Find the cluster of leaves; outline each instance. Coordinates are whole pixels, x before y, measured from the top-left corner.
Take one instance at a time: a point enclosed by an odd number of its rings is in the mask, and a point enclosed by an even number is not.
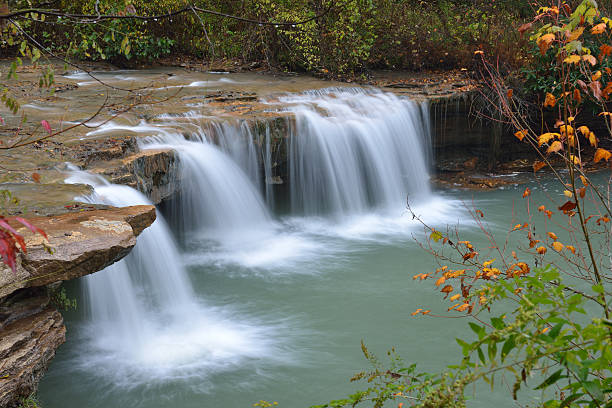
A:
[[[479,381],[507,385],[514,400],[522,390],[542,391],[541,407],[612,407],[612,325],[610,256],[612,237],[609,193],[592,182],[584,167],[590,156],[594,163],[610,160],[612,153],[598,145],[610,139],[609,113],[606,104],[610,72],[605,69],[610,54],[604,44],[598,47],[599,55],[595,56],[583,39],[584,34],[608,43],[609,20],[602,18],[593,0],[584,0],[574,8],[564,3],[539,9],[534,20],[521,27],[520,31],[535,30],[532,40],[544,56],[551,53],[555,65],[554,88],[547,88],[542,108],[555,112],[554,131],[535,132],[521,113],[519,102],[480,50],[493,91],[499,94],[501,116],[516,127],[516,138],[531,144],[539,156],[534,165],[534,174],[546,166],[563,189],[562,199],[552,198],[553,207],[532,202],[532,191],[527,187],[522,194],[526,209],[526,219],[510,227],[505,242],[500,244],[488,228],[483,210],[470,210],[485,243],[480,246],[461,238],[457,231],[439,231],[423,223],[428,234],[426,242],[421,244],[440,265],[430,273],[417,273],[412,279],[432,283],[449,303],[447,313],[466,317],[476,338],[472,340],[457,339],[463,354],[461,361],[436,374],[417,373],[414,365],[399,364],[392,358],[389,368],[385,368],[364,349],[364,355],[374,364],[374,371],[357,375],[355,379],[368,381],[372,386],[343,400],[332,401],[323,407],[353,406],[372,401],[378,408],[389,400],[417,407],[465,407],[465,386]],[[588,126],[578,124],[578,117],[587,117],[583,104],[589,98],[608,124],[600,140]],[[412,316],[447,317],[419,307]],[[500,316],[492,314],[499,309],[505,310]],[[562,164],[566,171],[559,171],[557,164]]]
[[[602,15],[595,1],[585,1],[573,10],[565,2],[560,6],[542,7],[532,22],[524,24],[520,29],[523,33],[533,31],[530,37],[532,60],[523,70],[525,85],[528,90],[540,95],[550,93],[559,99],[568,89],[561,89],[566,84],[573,89],[578,89],[595,98],[584,101],[597,103],[608,99],[612,86],[606,90],[604,84],[612,80],[612,61],[610,57],[612,50],[610,31],[612,27],[612,20]]]
[[[5,264],[10,267],[14,274],[16,273],[17,263],[17,255],[20,251],[25,254],[27,253],[26,243],[22,235],[18,233],[16,229],[11,225],[7,217],[0,215],[0,255]],[[14,217],[14,221],[24,226],[34,233],[39,234],[46,238],[48,237],[45,232],[21,217]],[[9,202],[13,204],[19,204],[18,199],[12,195],[10,191],[6,190],[0,190],[0,198],[4,203]]]
[[[171,53],[194,55],[209,61],[216,59],[241,59],[245,62],[264,61],[269,65],[291,70],[303,70],[333,76],[351,77],[370,68],[397,68],[412,69],[465,67],[473,63],[472,51],[480,48],[497,55],[512,65],[520,64],[523,58],[522,39],[510,28],[530,9],[528,0],[496,1],[437,0],[430,2],[412,2],[389,0],[237,0],[227,1],[215,0],[190,2],[127,0],[123,1],[93,0],[70,2],[63,0],[59,9],[78,14],[159,15],[191,4],[224,13],[261,21],[300,21],[323,13],[321,18],[296,27],[252,24],[248,22],[204,14],[186,13],[157,21],[132,19],[110,20],[84,20],[47,17],[34,13],[19,21],[20,26],[46,49],[60,55],[71,55],[82,59],[107,60],[121,64],[155,59]],[[24,36],[14,25],[6,24],[6,34],[0,37],[0,47],[18,47]],[[40,5],[36,1],[16,0],[14,9]]]

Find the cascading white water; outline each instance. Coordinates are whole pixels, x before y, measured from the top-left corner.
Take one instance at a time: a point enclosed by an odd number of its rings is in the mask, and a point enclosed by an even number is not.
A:
[[[140,144],[143,149],[171,148],[179,154],[181,186],[176,218],[181,220],[185,231],[203,231],[210,235],[228,234],[246,230],[265,229],[271,225],[270,216],[258,190],[246,173],[225,153],[207,140],[204,134],[198,134],[200,141],[189,141],[179,134],[166,134],[148,138]],[[248,156],[249,150],[244,151],[237,146],[230,147]]]
[[[235,364],[242,360],[267,355],[273,343],[263,336],[263,325],[241,323],[226,312],[208,307],[201,303],[194,294],[180,255],[165,222],[159,212],[156,221],[139,235],[137,244],[127,257],[102,271],[84,278],[89,315],[87,363],[96,365],[96,369],[112,377],[116,385],[131,386],[133,380],[140,384],[144,378],[162,381],[192,376],[205,377],[208,370]],[[94,186],[94,193],[88,197],[78,197],[81,201],[119,206],[150,204],[149,200],[137,191],[129,187],[110,184],[101,177],[69,167],[68,183],[82,183]]]
[[[374,210],[396,210],[403,207],[407,195],[414,199],[426,199],[430,193],[428,170],[429,143],[427,105],[399,98],[394,94],[356,89],[329,89],[282,97],[279,101],[288,105],[286,109],[295,114],[295,128],[289,142],[289,179],[293,211],[313,215],[352,215]]]

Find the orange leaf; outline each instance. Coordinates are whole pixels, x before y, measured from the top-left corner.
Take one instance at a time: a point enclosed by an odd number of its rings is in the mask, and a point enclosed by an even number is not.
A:
[[[507,94],[508,99],[511,99],[513,95],[513,91],[512,89],[508,89]]]
[[[456,294],[450,297],[450,301],[454,301],[461,297],[461,295],[460,294]]]
[[[579,176],[584,186],[588,186],[589,185],[588,180],[583,176],[581,175]]]
[[[546,165],[546,163],[541,161],[536,160],[533,165],[534,172],[536,172],[545,167]]]
[[[550,93],[547,93],[545,98],[544,107],[554,107],[556,104],[556,99],[554,95]]]
[[[586,189],[584,186],[583,188],[579,188],[578,191],[580,197],[583,198],[585,197],[586,193]]]
[[[517,131],[514,135],[521,141],[523,140],[528,133],[526,130],[519,130],[521,131]]]
[[[554,141],[549,147],[547,150],[547,153],[551,154],[549,153],[557,152],[563,149],[563,146],[561,142],[559,141]]]
[[[449,293],[453,291],[453,287],[451,285],[448,285],[444,286],[441,290],[441,292],[445,293]]]
[[[580,103],[582,99],[581,96],[579,89],[574,89],[573,94],[573,99],[579,103]]]
[[[556,241],[558,238],[555,233],[551,232],[549,232],[547,233],[550,238]]]
[[[612,155],[609,151],[601,148],[598,148],[595,153],[594,158],[594,162],[596,163],[602,160],[608,161]]]
[[[573,193],[572,192],[568,190],[564,190],[564,195],[569,198],[572,198],[573,197]]]
[[[439,286],[444,283],[446,279],[444,277],[440,277],[435,283],[436,286]]]
[[[463,304],[457,308],[457,311],[462,312],[464,311],[470,306],[469,303],[465,303]]]
[[[592,81],[597,81],[601,78],[602,74],[600,70],[599,69],[596,73],[591,76]]]
[[[538,208],[538,212],[539,211],[541,212],[546,210],[546,207],[544,205],[540,205]]]
[[[538,254],[545,254],[547,250],[545,247],[541,246],[536,249],[536,250]]]
[[[527,189],[526,187],[522,196],[523,198],[528,197],[531,193],[530,189],[527,186]]]
[[[539,46],[541,54],[544,55],[549,48],[555,38],[554,34],[549,33],[544,35],[540,37],[536,40],[536,44]]]
[[[41,178],[40,174],[35,172],[36,173],[32,173],[31,176],[34,182],[36,183],[40,183],[41,179]]]
[[[597,60],[593,55],[589,54],[582,56],[582,60],[583,60],[589,63],[593,66],[597,64]]]
[[[601,23],[596,25],[591,28],[591,34],[598,35],[598,34],[602,34],[606,29],[606,25],[605,23]]]
[[[554,241],[552,245],[553,249],[557,252],[559,252],[563,250],[564,246],[563,244],[557,241]]]
[[[550,220],[553,214],[552,211],[548,210],[546,210],[545,213],[548,217]]]
[[[420,313],[423,309],[418,309],[414,312],[410,314],[413,316],[414,316]]]
[[[566,248],[566,249],[570,250],[574,255],[576,252],[575,247],[570,245],[567,245]]]

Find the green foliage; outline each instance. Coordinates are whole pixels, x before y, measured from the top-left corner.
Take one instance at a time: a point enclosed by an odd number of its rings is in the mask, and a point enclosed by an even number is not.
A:
[[[322,14],[321,18],[296,26],[259,25],[205,14],[186,13],[157,21],[146,21],[126,19],[75,22],[64,18],[43,21],[42,15],[20,22],[23,28],[53,53],[89,60],[106,60],[120,64],[151,61],[170,54],[192,55],[207,61],[230,59],[265,62],[269,67],[278,67],[289,70],[304,70],[325,75],[348,78],[358,76],[372,68],[399,68],[410,69],[468,67],[473,64],[473,50],[482,49],[489,55],[499,55],[511,65],[517,65],[522,59],[521,39],[513,27],[529,7],[528,0],[515,0],[504,2],[453,0],[438,0],[427,2],[388,0],[211,0],[205,1],[194,1],[195,6],[256,20],[273,22],[300,21]],[[58,6],[61,10],[81,14],[123,14],[158,15],[183,7],[188,3],[166,0],[98,1],[64,2]],[[0,39],[0,48],[13,48],[19,53],[23,36],[9,23]],[[29,4],[24,0],[18,0],[15,9]]]
[[[40,404],[34,395],[30,395],[30,396],[26,398],[21,400],[20,403],[19,408],[41,408]]]
[[[373,366],[373,371],[358,373],[351,381],[367,381],[369,387],[344,399],[331,401],[315,408],[371,405],[381,408],[386,401],[405,401],[414,407],[465,407],[465,389],[467,385],[482,381],[494,386],[502,383],[500,376],[513,384],[511,393],[514,400],[522,389],[541,390],[547,398],[542,402],[541,407],[608,407],[612,400],[612,322],[597,316],[596,312],[588,308],[587,297],[564,285],[560,274],[553,268],[535,270],[533,275],[493,281],[476,291],[487,295],[488,305],[511,298],[517,300],[517,307],[501,316],[492,316],[487,323],[481,317],[475,322],[468,322],[475,338],[456,340],[461,348],[462,359],[442,372],[434,374],[417,372],[415,364],[407,366],[393,351],[388,353],[390,362],[386,367],[362,345],[363,353]]]
[[[77,303],[76,298],[69,298],[66,294],[65,287],[60,287],[50,292],[51,301],[57,309],[68,311],[69,310],[77,310]]]

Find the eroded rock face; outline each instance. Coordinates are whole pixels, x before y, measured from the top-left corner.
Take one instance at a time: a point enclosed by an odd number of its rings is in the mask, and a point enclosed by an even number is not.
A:
[[[27,397],[34,392],[40,379],[46,370],[57,349],[65,340],[66,329],[61,315],[51,304],[45,288],[31,288],[18,291],[3,299],[0,304],[0,407],[15,407],[19,405],[19,401]]]
[[[17,231],[24,236],[28,250],[27,255],[22,254],[18,255],[18,266],[15,273],[4,264],[0,265],[0,297],[3,297],[19,289],[36,286],[43,286],[54,282],[77,278],[100,270],[122,258],[136,245],[136,236],[155,220],[155,208],[151,206],[133,206],[122,208],[94,209],[89,211],[73,212],[56,216],[27,218],[31,223],[46,232],[48,236],[48,243],[41,235],[35,235],[22,226]],[[15,228],[20,225],[13,222]]]
[[[147,205],[118,208],[77,207],[78,210],[48,217],[26,217],[30,223],[46,232],[48,240],[31,232],[13,220],[8,221],[25,237],[28,253],[18,255],[18,266],[15,273],[4,264],[0,264],[0,408],[17,406],[20,400],[35,391],[39,380],[46,370],[57,349],[65,340],[65,328],[61,315],[50,302],[45,285],[86,275],[100,270],[124,257],[136,243],[136,237],[155,220],[155,207]]]

